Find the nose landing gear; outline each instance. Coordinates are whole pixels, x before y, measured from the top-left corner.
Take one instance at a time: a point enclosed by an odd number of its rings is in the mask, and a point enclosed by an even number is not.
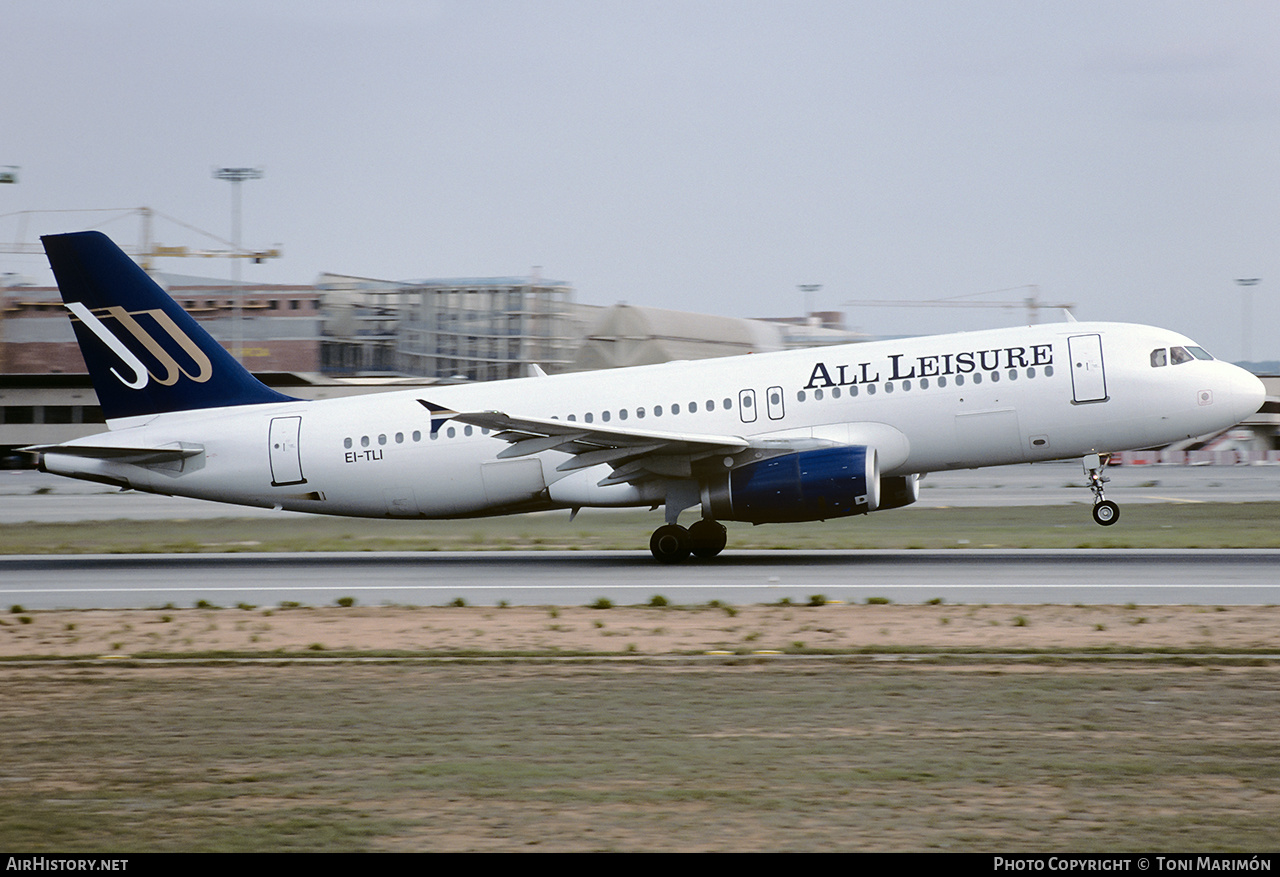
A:
[[[1094,496],[1092,515],[1096,523],[1103,526],[1113,525],[1119,520],[1120,512],[1117,503],[1105,499],[1103,485],[1111,480],[1103,474],[1110,455],[1089,454],[1083,458],[1083,467],[1088,480],[1088,485]]]
[[[1115,523],[1119,518],[1119,509],[1116,503],[1108,500],[1104,500],[1097,503],[1093,506],[1092,515],[1096,523],[1105,526],[1109,526]]]

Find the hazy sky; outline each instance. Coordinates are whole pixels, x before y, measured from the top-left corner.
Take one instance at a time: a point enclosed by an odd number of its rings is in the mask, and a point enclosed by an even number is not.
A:
[[[224,0],[5,0],[0,27],[0,165],[20,165],[20,184],[0,187],[0,212],[146,206],[229,237],[231,186],[210,178],[214,166],[262,166],[265,179],[244,183],[244,241],[255,246],[284,245],[285,259],[244,269],[245,279],[308,284],[322,271],[392,278],[542,274],[572,282],[587,304],[631,303],[743,316],[796,314],[804,305],[796,284],[822,283],[815,305],[832,310],[851,298],[918,300],[1038,284],[1043,300],[1077,302],[1079,317],[1156,323],[1187,333],[1224,358],[1240,358],[1243,340],[1241,277],[1262,277],[1253,294],[1253,358],[1280,357],[1280,7],[1272,0],[1063,0],[785,0]],[[1015,324],[1023,311],[851,308],[849,322],[878,335]],[[101,215],[59,214],[29,221],[26,236],[96,226]],[[41,257],[0,254],[0,270],[52,279]],[[161,270],[228,276],[227,261],[167,260]],[[208,245],[181,228],[159,224],[162,242]],[[118,220],[103,229],[132,244],[137,222]],[[0,242],[13,241],[18,222],[0,217]]]

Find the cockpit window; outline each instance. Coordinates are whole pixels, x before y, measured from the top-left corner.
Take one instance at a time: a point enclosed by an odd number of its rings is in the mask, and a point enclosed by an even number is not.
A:
[[[1202,348],[1189,345],[1185,347],[1159,348],[1150,351],[1150,363],[1152,367],[1160,367],[1170,364],[1180,364],[1192,361],[1196,359],[1203,360],[1211,360],[1215,358]]]

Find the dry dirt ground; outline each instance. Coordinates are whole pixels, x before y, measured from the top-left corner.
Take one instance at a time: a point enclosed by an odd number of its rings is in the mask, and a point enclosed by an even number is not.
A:
[[[1274,851],[1280,841],[1279,663],[1271,656],[1280,640],[1280,607],[950,606],[943,604],[664,608],[337,608],[10,612],[0,614],[0,659],[0,701],[0,847],[28,852],[257,851],[833,851]],[[965,655],[937,660],[743,658],[616,661],[330,661],[331,650],[457,655],[483,653],[663,655],[864,649],[881,653],[929,649],[1046,650],[1047,660]],[[131,662],[97,657],[260,652],[266,661]],[[21,658],[56,655],[90,659],[49,663]],[[1209,656],[1165,658],[1161,650],[1193,650]],[[272,660],[279,653],[321,657],[319,661]],[[1124,652],[1118,659],[1093,657],[1093,648]]]
[[[618,607],[607,609],[534,607],[397,607],[12,611],[0,616],[0,657],[131,655],[146,653],[397,651],[440,653],[612,653],[646,655],[696,654],[711,651],[899,651],[916,649],[1073,650],[1264,650],[1280,648],[1280,606],[1072,606],[852,605],[830,604],[823,606],[766,606],[678,608]]]

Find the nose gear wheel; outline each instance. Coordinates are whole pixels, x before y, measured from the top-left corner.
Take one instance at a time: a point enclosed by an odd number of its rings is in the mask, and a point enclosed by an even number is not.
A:
[[[1087,479],[1088,486],[1095,496],[1092,515],[1096,523],[1103,526],[1111,526],[1119,520],[1120,514],[1119,507],[1115,502],[1105,499],[1103,485],[1111,480],[1103,474],[1110,457],[1110,454],[1092,454],[1085,457],[1083,463]]]

